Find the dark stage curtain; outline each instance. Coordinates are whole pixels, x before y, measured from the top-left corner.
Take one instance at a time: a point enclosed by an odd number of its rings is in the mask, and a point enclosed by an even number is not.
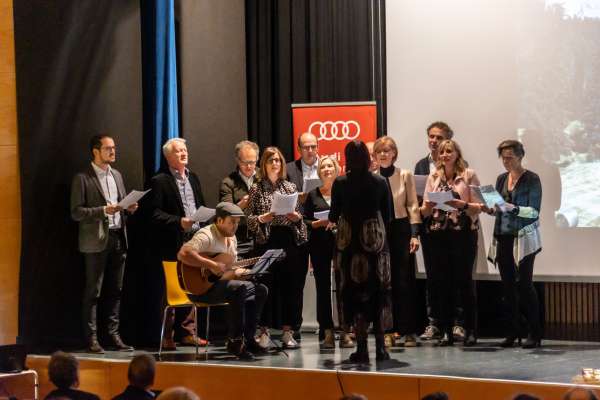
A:
[[[69,200],[71,181],[75,173],[87,166],[91,160],[88,144],[91,134],[106,133],[113,135],[117,146],[117,169],[121,171],[128,189],[142,189],[142,117],[139,0],[58,0],[14,1],[15,40],[22,211],[22,239],[19,311],[19,341],[34,345],[67,346],[78,344],[81,339],[81,297],[84,276],[83,260],[77,249],[77,224],[70,219]]]
[[[247,77],[248,103],[248,124],[249,138],[258,142],[261,147],[275,145],[280,147],[288,160],[293,151],[291,103],[297,103],[376,100],[378,107],[378,135],[385,134],[385,19],[384,0],[246,0]]]

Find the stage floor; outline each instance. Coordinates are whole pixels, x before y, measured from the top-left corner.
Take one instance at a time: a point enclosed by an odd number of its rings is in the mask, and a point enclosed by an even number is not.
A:
[[[572,383],[573,377],[581,372],[581,368],[600,368],[600,343],[557,341],[544,341],[541,348],[526,350],[519,347],[504,349],[498,346],[499,339],[481,339],[475,347],[465,348],[460,344],[456,344],[452,347],[438,347],[426,342],[415,348],[393,347],[390,352],[391,360],[382,362],[374,362],[374,338],[370,336],[369,341],[372,360],[370,365],[359,365],[348,362],[348,358],[353,349],[319,350],[317,335],[303,333],[300,349],[286,351],[289,357],[275,351],[249,362],[239,361],[229,355],[219,343],[209,346],[209,364],[222,365],[243,365],[258,368],[262,367],[313,370],[334,370],[407,374],[469,378],[562,383]],[[204,358],[204,348],[200,348],[200,359],[194,361],[194,347],[179,347],[177,351],[164,352],[160,361],[182,363],[207,363]],[[131,358],[132,353],[113,352],[109,351],[103,355],[84,353],[75,353],[76,357],[112,360],[125,360]],[[156,349],[147,350],[157,356]]]

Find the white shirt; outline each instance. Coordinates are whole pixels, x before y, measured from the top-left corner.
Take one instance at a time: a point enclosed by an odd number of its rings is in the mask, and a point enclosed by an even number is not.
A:
[[[107,204],[118,204],[118,189],[110,165],[105,171],[92,162],[92,166],[100,183],[104,196],[107,201]],[[109,224],[109,229],[121,229],[121,216],[120,211],[112,215],[104,214],[108,216]]]
[[[318,157],[312,165],[310,165],[306,164],[301,158],[301,163],[303,175],[303,179],[305,180],[310,179],[319,179],[318,172],[318,166],[319,162]]]
[[[248,188],[249,189],[251,188],[253,183],[254,183],[254,179],[256,174],[256,170],[250,177],[247,177],[238,170],[238,173],[242,180],[244,181]]]

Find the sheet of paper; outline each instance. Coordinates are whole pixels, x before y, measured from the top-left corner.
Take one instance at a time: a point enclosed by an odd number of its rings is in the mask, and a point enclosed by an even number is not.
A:
[[[321,180],[317,178],[312,178],[314,179],[304,179],[303,184],[302,193],[307,193],[316,188],[321,186],[322,185],[322,181]]]
[[[214,209],[201,206],[201,207],[197,209],[190,219],[196,222],[204,222],[215,216],[216,210]]]
[[[286,255],[283,249],[269,249],[264,253],[254,265],[252,269],[249,272],[249,274],[259,274],[267,272],[267,269],[276,261],[280,259],[285,257]]]
[[[443,192],[427,192],[429,202],[430,201],[436,203],[435,208],[445,211],[452,211],[456,210],[455,208],[450,206],[444,203],[447,201],[453,200],[452,192],[448,191]]]
[[[318,220],[328,220],[329,213],[329,209],[325,211],[315,212],[314,214],[314,218]]]
[[[415,185],[417,196],[423,196],[425,191],[426,182],[428,177],[428,175],[414,175],[415,181]]]
[[[276,192],[274,192],[273,200],[270,211],[275,213],[277,215],[285,215],[295,211],[296,206],[298,198],[298,191],[292,194],[286,195]]]
[[[134,190],[132,191],[121,200],[118,204],[121,208],[126,209],[130,206],[138,202],[144,195],[148,193],[151,189],[144,191],[140,191]]]

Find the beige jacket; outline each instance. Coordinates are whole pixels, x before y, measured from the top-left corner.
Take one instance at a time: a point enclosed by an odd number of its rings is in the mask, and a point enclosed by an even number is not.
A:
[[[394,215],[395,219],[399,219],[409,217],[409,222],[412,224],[416,224],[421,223],[421,219],[418,202],[414,177],[411,171],[395,168],[394,173],[389,179],[393,201]]]

